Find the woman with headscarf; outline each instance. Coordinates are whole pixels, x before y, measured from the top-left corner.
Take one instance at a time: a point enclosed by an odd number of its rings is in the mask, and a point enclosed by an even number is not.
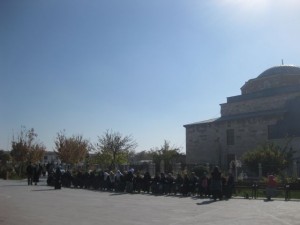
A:
[[[222,197],[222,181],[221,172],[220,172],[218,167],[216,166],[211,174],[211,181],[210,185],[212,196],[212,197],[215,201],[218,197],[221,201]]]
[[[119,192],[119,191],[123,190],[121,189],[121,185],[123,174],[119,171],[121,170],[117,170],[116,174],[115,175],[115,191]]]
[[[58,167],[56,168],[55,177],[55,189],[61,189],[61,178],[62,174],[60,168]]]

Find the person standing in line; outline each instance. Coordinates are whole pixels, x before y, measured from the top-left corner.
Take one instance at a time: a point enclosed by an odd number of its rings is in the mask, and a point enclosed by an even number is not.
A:
[[[207,196],[209,194],[208,187],[208,178],[206,172],[204,172],[202,178],[200,179],[199,186],[199,193],[200,197]]]
[[[59,167],[56,168],[55,177],[55,189],[61,189],[61,179],[62,175],[61,171]]]
[[[143,181],[143,190],[145,194],[146,192],[149,193],[150,191],[151,181],[152,179],[150,174],[148,171],[144,174]]]
[[[211,175],[211,182],[210,186],[211,190],[212,198],[216,201],[217,198],[222,199],[222,181],[221,172],[220,172],[218,167],[216,166],[213,171]]]
[[[31,162],[29,162],[29,164],[26,169],[27,175],[28,185],[32,185],[33,179],[33,168]]]
[[[108,187],[109,191],[115,191],[115,173],[114,175],[113,171],[110,171],[108,179],[109,179],[109,189]]]
[[[39,174],[40,176],[39,170],[39,166],[38,165],[34,165],[33,170],[33,181],[36,186],[39,181]]]
[[[234,191],[235,186],[234,177],[232,173],[230,173],[227,179],[226,188],[226,196],[227,198],[231,198]]]
[[[119,171],[121,170],[117,170],[117,171],[115,175],[115,191],[120,192],[122,190],[121,185],[123,174]]]
[[[196,193],[196,189],[198,185],[199,180],[198,176],[196,176],[195,172],[192,172],[190,177],[189,188],[189,192],[191,196],[194,196]]]

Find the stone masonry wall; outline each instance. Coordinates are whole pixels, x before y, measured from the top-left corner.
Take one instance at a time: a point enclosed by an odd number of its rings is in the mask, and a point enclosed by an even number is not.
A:
[[[244,153],[268,141],[268,125],[275,124],[278,118],[274,117],[258,117],[247,119],[226,121],[220,122],[215,122],[208,124],[202,124],[190,126],[186,128],[187,163],[192,163],[207,162],[224,166],[228,165],[227,158],[228,154],[234,154],[240,159]],[[227,145],[227,129],[234,129],[234,145]]]
[[[300,76],[298,75],[283,75],[285,76],[280,75],[276,75],[271,77],[266,77],[251,79],[245,83],[245,85],[241,88],[242,94],[247,94],[259,91],[270,88],[273,88],[287,86],[299,84],[300,86]]]
[[[215,129],[215,124],[213,123],[211,124],[203,124],[190,126],[186,127],[186,147],[187,151],[186,153],[187,157],[186,160],[188,164],[216,161],[217,161],[216,142],[215,140],[217,136],[217,133]]]
[[[221,116],[228,116],[246,113],[265,111],[270,110],[283,109],[285,105],[285,104],[288,100],[293,99],[300,95],[300,93],[291,93],[289,94],[279,95],[270,97],[266,97],[262,98],[247,100],[239,102],[227,103],[221,104]]]

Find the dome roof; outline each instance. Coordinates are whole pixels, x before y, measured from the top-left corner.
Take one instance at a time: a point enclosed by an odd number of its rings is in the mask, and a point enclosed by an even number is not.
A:
[[[282,66],[278,66],[272,67],[266,70],[258,76],[258,78],[269,77],[269,76],[278,75],[299,75],[300,77],[300,68],[293,65],[280,65]]]

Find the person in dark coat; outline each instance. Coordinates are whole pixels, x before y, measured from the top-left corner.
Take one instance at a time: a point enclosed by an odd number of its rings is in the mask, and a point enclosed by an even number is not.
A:
[[[159,192],[159,187],[161,178],[159,173],[156,173],[155,177],[154,175],[153,181],[151,185],[151,190],[152,194],[158,194]]]
[[[216,166],[213,171],[211,175],[211,181],[210,185],[212,196],[212,197],[215,201],[218,197],[221,201],[222,197],[222,181],[221,172],[220,172],[218,167]]]
[[[174,195],[176,195],[178,193],[182,193],[183,185],[183,178],[180,173],[178,173],[176,178],[174,182],[175,183],[174,186],[175,186],[174,191]]]
[[[227,198],[231,198],[235,187],[234,176],[230,173],[227,180],[226,187],[226,191],[225,195]]]
[[[165,192],[165,188],[166,180],[165,173],[161,173],[160,175],[159,190],[159,194],[164,194]]]
[[[165,190],[165,194],[169,194],[168,195],[172,193],[173,189],[174,178],[172,173],[168,173],[167,177],[166,178]]]
[[[134,189],[133,187],[134,191],[135,191],[139,193],[140,193],[141,189],[142,191],[143,178],[138,170],[134,178],[134,185],[133,183]]]
[[[41,172],[39,165],[35,165],[33,168],[33,181],[36,186],[39,181],[40,173],[40,170]]]
[[[62,174],[60,169],[58,166],[55,172],[55,187],[54,185],[55,189],[61,189],[61,178]]]
[[[190,177],[189,180],[189,192],[192,196],[195,195],[196,191],[196,186],[197,188],[199,180],[198,176],[196,176],[195,172],[192,172]]]
[[[183,180],[182,191],[182,195],[187,196],[189,191],[190,180],[187,174],[184,174]]]
[[[148,171],[144,174],[143,181],[143,191],[149,193],[151,184],[151,180],[152,180],[150,173]]]
[[[29,164],[26,169],[27,175],[28,185],[32,185],[33,179],[33,167],[30,161]]]

